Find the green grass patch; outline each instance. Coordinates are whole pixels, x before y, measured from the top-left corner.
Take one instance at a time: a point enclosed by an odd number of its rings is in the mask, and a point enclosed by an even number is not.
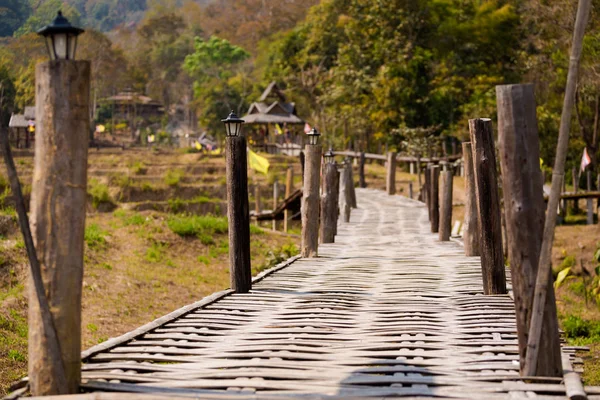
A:
[[[566,337],[571,344],[578,345],[586,345],[592,343],[596,343],[600,342],[600,321],[587,320],[575,315],[569,315],[560,321]]]
[[[158,263],[162,261],[164,257],[166,245],[162,243],[158,242],[153,242],[151,246],[146,250],[145,260],[152,263]]]
[[[108,233],[100,228],[98,224],[93,223],[88,226],[86,225],[84,238],[88,248],[97,250],[105,247],[107,243],[106,238]]]
[[[175,187],[179,185],[182,178],[184,177],[185,173],[183,170],[175,169],[168,169],[164,176],[164,180],[165,184],[171,187]]]
[[[130,171],[135,175],[144,175],[147,173],[147,169],[146,165],[142,162],[141,161],[137,161],[133,163],[132,163],[130,167]]]
[[[89,180],[88,187],[88,193],[92,199],[92,206],[96,209],[103,204],[108,204],[114,207],[115,203],[110,195],[108,186],[100,182],[96,179],[93,178]]]
[[[204,238],[205,241],[208,241],[208,237],[211,237],[217,234],[224,234],[228,232],[228,223],[226,218],[208,215],[204,216],[193,215],[195,216],[180,215],[171,217],[167,222],[167,226],[176,234],[182,237],[191,237]]]

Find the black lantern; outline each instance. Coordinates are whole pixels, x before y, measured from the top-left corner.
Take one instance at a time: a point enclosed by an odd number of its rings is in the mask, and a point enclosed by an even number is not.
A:
[[[63,16],[61,11],[59,11],[57,16],[50,24],[36,32],[40,35],[45,37],[46,46],[51,60],[55,60],[59,59],[66,60],[74,60],[76,51],[77,41],[77,36],[84,32],[84,30],[80,28],[72,26],[67,19]]]
[[[320,135],[316,127],[313,127],[307,134],[307,135],[309,139],[309,144],[312,145],[317,145],[318,143],[318,139]]]
[[[329,150],[323,154],[324,162],[327,164],[333,164],[334,162],[334,157],[335,155],[331,147]]]
[[[233,110],[232,110],[226,119],[221,120],[225,125],[226,131],[226,135],[230,137],[236,137],[240,135],[241,131],[241,126],[245,121],[237,117]]]

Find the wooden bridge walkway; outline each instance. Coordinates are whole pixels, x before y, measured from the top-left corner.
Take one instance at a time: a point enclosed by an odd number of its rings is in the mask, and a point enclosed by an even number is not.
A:
[[[92,393],[75,396],[82,399],[160,399],[180,396],[205,399],[299,397],[303,398],[416,397],[487,399],[542,398],[565,398],[565,388],[559,379],[525,383],[518,378],[518,352],[513,301],[508,295],[483,297],[479,258],[464,256],[462,247],[454,242],[439,242],[437,236],[430,233],[425,205],[400,196],[390,196],[376,190],[358,189],[359,209],[354,211],[350,223],[340,225],[335,244],[321,245],[317,259],[293,259],[258,279],[250,293],[240,295],[227,290],[174,313],[126,335],[84,352],[83,389]],[[600,388],[588,388],[588,397],[600,399]]]

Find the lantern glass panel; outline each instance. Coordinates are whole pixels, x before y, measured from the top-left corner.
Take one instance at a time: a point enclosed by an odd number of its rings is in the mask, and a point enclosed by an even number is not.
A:
[[[55,60],[56,58],[54,51],[53,39],[52,36],[46,36],[45,39],[47,50],[51,60]]]
[[[68,55],[68,59],[74,60],[75,58],[77,42],[77,35],[69,34],[69,38],[68,42],[69,48]]]
[[[59,34],[54,34],[54,51],[57,59],[66,59],[67,57],[68,44],[67,41],[67,34],[65,33],[57,33]]]

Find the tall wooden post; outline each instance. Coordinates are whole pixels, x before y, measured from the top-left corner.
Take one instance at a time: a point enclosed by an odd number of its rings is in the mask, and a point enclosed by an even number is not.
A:
[[[438,165],[433,165],[430,170],[430,189],[429,193],[430,197],[430,214],[431,232],[436,234],[439,230],[439,179],[440,171]]]
[[[479,249],[479,235],[477,203],[475,188],[475,178],[474,174],[472,150],[470,141],[462,143],[462,149],[465,179],[465,212],[463,226],[463,239],[465,256],[477,256],[480,254]]]
[[[442,198],[440,210],[440,216],[439,239],[441,241],[449,241],[452,228],[452,207],[453,185],[453,173],[450,169],[442,172],[442,180],[441,184],[442,188]]]
[[[255,212],[257,216],[258,217],[262,211],[261,192],[260,184],[256,182],[254,186],[255,206]],[[257,220],[258,223],[258,218]]]
[[[348,186],[349,202],[350,207],[355,209],[357,208],[357,204],[355,188],[353,177],[353,167],[352,163],[350,159],[349,158],[346,162],[346,166],[347,166],[346,170],[345,170],[348,176],[347,179]]]
[[[247,169],[247,152],[246,138],[242,136],[233,137],[227,136],[226,141],[226,165],[229,243],[230,273],[231,288],[239,293],[248,292],[251,288],[250,232],[249,227],[249,215]]]
[[[539,140],[535,107],[534,87],[531,83],[526,85],[505,85],[496,87],[498,115],[498,127],[506,226],[508,237],[508,249],[517,322],[521,367],[524,366],[533,299],[532,289],[535,284],[542,241],[545,213],[542,182],[539,161]],[[553,286],[550,279],[544,319],[544,338],[537,369],[538,376],[560,376],[562,372],[559,334]],[[554,219],[556,210],[548,210],[549,217]]]
[[[321,154],[321,149],[320,145],[307,144],[305,147],[305,160],[304,181],[302,203],[301,211],[302,223],[301,253],[302,257],[318,257],[319,215],[319,197]]]
[[[273,184],[273,211],[275,211],[277,207],[278,203],[279,191],[279,184],[277,179],[276,178]],[[272,230],[275,231],[277,230],[277,220],[274,215],[274,217],[272,221]]]
[[[424,172],[424,180],[425,184],[424,184],[422,192],[426,206],[428,211],[428,217],[430,222],[431,220],[431,215],[430,198],[431,200],[430,189],[431,185],[430,182],[431,178],[431,174],[430,170],[432,166],[428,164]]]
[[[365,178],[365,152],[361,152],[360,154],[359,163],[359,187],[362,188],[366,188],[367,186]]]
[[[323,170],[323,176],[324,182],[323,193],[321,197],[321,214],[320,235],[321,243],[334,243],[335,235],[335,226],[337,223],[338,206],[336,202],[336,196],[335,192],[336,184],[336,180],[338,175],[336,165],[333,163],[325,163]]]
[[[422,187],[421,172],[421,161],[420,156],[417,156],[416,169],[417,171],[418,183],[420,189]]]
[[[293,182],[293,169],[291,166],[287,168],[286,178],[285,199],[289,198],[292,192]],[[289,225],[289,210],[285,209],[287,210],[284,210],[284,232],[288,233]]]
[[[333,188],[334,195],[335,211],[336,221],[334,225],[334,235],[337,235],[337,229],[340,212],[339,202],[340,196],[340,186],[341,174],[339,169],[339,165],[336,163],[334,163],[336,171],[336,176],[334,190]]]
[[[388,195],[392,195],[396,193],[395,181],[396,163],[396,152],[387,152],[386,186],[386,191]]]
[[[578,193],[579,187],[579,178],[576,167],[573,167],[571,173],[572,171],[572,176],[574,191],[574,193]],[[573,202],[573,210],[574,214],[580,213],[579,212],[579,203],[578,199],[574,199]]]
[[[593,200],[592,198],[588,198],[586,199],[587,211],[587,224],[590,225],[594,223],[593,218],[594,220],[593,205]],[[587,183],[587,191],[590,192],[592,191],[592,178],[591,171],[588,170],[586,173]]]
[[[501,215],[497,181],[496,160],[491,119],[469,119],[469,125],[473,154],[473,163],[478,212],[478,218],[480,233],[480,249],[484,294],[506,294],[506,282],[502,240]]]
[[[62,361],[64,367],[68,393],[77,393],[81,378],[81,308],[85,225],[87,190],[87,159],[90,124],[89,115],[90,75],[90,62],[60,60],[38,64],[36,68],[36,127],[35,156],[30,209],[30,223],[49,305],[56,330]],[[61,361],[52,359],[48,346],[34,284],[30,281],[28,290],[29,294],[29,382],[33,396],[61,394],[55,368]]]
[[[412,199],[413,199],[413,182],[409,182],[409,198]]]

